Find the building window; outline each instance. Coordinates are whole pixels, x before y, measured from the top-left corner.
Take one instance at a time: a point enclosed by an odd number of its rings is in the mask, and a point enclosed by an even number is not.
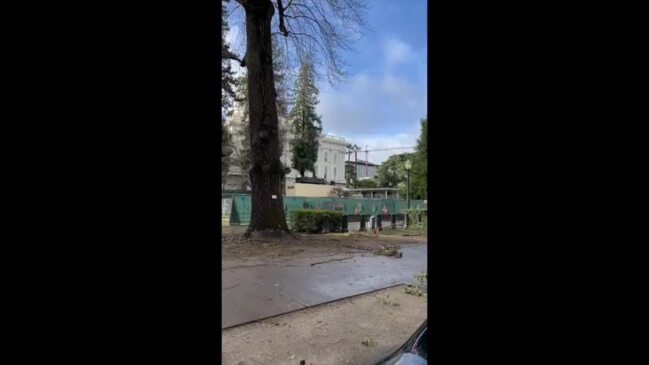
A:
[[[334,163],[338,162],[337,161],[337,155],[334,151],[333,155],[334,159]],[[334,173],[334,179],[335,177],[335,171]]]
[[[324,170],[324,179],[327,179],[327,168],[325,165]]]
[[[336,174],[337,170],[335,166],[333,169],[333,178],[335,181],[336,177]]]
[[[325,152],[324,157],[324,162],[327,162],[327,158],[328,156],[327,152]]]

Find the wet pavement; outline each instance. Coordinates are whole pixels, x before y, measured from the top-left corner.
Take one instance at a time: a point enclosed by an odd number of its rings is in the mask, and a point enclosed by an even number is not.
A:
[[[414,281],[414,274],[427,270],[427,244],[402,247],[403,258],[396,258],[376,255],[369,253],[355,255],[352,259],[323,263],[313,266],[309,263],[271,265],[228,269],[222,272],[222,329],[272,316],[277,315],[343,298]]]

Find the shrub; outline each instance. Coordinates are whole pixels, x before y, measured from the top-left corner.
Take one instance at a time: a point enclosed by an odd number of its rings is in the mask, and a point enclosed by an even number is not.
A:
[[[291,229],[297,232],[314,233],[322,233],[323,231],[342,232],[343,230],[344,213],[338,211],[305,209],[297,209],[290,212]]]
[[[414,283],[408,284],[405,288],[405,293],[418,296],[427,296],[427,272],[422,272],[415,275],[415,277],[418,283]]]
[[[404,213],[408,216],[409,228],[412,229],[423,230],[427,230],[427,210],[418,209],[414,208],[415,209],[406,209]]]

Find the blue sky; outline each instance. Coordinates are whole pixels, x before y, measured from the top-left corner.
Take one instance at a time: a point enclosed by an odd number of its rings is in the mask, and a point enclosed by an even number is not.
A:
[[[318,112],[322,115],[323,133],[340,136],[364,148],[367,144],[370,149],[409,146],[415,146],[420,131],[419,122],[427,114],[427,0],[367,0],[368,9],[367,18],[372,30],[366,32],[354,45],[358,52],[341,54],[347,65],[348,79],[343,83],[337,83],[334,88],[324,80],[319,80],[320,98]],[[406,152],[410,150],[370,152],[369,161],[380,164],[391,154]],[[227,36],[231,40],[237,38],[238,29],[233,29],[233,34]],[[236,28],[238,24],[231,24],[231,28]]]

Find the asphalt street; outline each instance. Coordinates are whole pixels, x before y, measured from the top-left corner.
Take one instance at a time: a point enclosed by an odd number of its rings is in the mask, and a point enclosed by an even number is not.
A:
[[[375,255],[371,253],[357,254],[353,258],[339,261],[334,261],[313,265],[306,263],[291,265],[271,265],[233,268],[222,272],[222,329],[340,299],[414,281],[414,274],[427,270],[427,244],[402,247],[403,257],[397,258]]]

